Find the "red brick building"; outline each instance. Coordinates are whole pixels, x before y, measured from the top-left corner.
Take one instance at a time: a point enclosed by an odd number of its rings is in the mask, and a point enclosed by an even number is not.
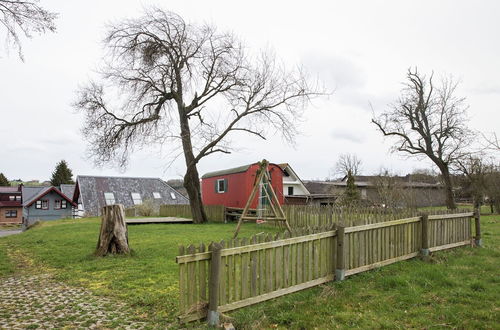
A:
[[[21,224],[23,217],[22,192],[22,184],[17,187],[8,187],[0,186],[0,224]]]

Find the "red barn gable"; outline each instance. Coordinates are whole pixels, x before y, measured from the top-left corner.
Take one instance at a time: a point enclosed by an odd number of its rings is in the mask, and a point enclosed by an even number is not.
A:
[[[244,208],[253,188],[257,170],[260,168],[258,163],[247,165],[234,168],[207,173],[202,176],[202,196],[203,204],[208,205],[223,205],[227,207]],[[270,163],[268,167],[271,179],[271,184],[278,198],[280,204],[284,204],[283,187],[283,171],[278,165]],[[250,207],[253,209],[257,208],[258,199],[256,195]]]

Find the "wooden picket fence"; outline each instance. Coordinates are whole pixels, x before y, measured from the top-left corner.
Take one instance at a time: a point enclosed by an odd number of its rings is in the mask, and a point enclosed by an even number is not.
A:
[[[160,217],[171,217],[192,218],[191,208],[189,204],[179,204],[175,205],[160,205]],[[221,205],[205,205],[204,209],[208,219],[211,222],[224,222],[225,212],[225,207]]]
[[[476,218],[476,240],[480,240],[479,213],[467,212],[456,214],[435,214],[429,216],[425,214],[402,219],[371,223],[354,226],[335,225],[328,230],[317,232],[312,229],[295,229],[291,235],[287,233],[275,235],[257,235],[250,238],[237,239],[210,244],[207,248],[204,244],[197,246],[179,247],[179,256],[175,259],[179,266],[179,320],[184,323],[206,317],[208,310],[212,311],[225,312],[315,286],[334,280],[341,280],[348,276],[403,260],[434,251],[472,244],[472,219]]]

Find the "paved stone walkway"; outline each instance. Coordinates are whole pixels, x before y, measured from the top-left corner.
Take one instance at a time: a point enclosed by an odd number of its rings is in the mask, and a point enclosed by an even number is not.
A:
[[[65,286],[52,280],[49,275],[25,275],[4,278],[0,278],[0,329],[47,329],[60,328],[83,329],[107,329],[111,328],[132,329],[142,329],[147,327],[146,323],[132,320],[126,306],[102,297],[98,297],[82,289]]]

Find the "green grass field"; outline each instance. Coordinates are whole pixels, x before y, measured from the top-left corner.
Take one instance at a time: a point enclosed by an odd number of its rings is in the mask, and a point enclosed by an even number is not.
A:
[[[463,248],[435,253],[430,264],[414,259],[350,277],[344,282],[330,284],[293,294],[231,313],[233,325],[243,328],[366,328],[370,327],[381,328],[498,328],[500,317],[500,238],[500,216],[482,216],[482,227],[485,247],[480,249]],[[129,226],[129,240],[133,252],[132,256],[97,258],[92,256],[98,236],[99,219],[90,219],[47,222],[22,234],[0,239],[0,276],[26,272],[51,272],[60,280],[75,286],[87,288],[97,294],[114,297],[130,305],[139,319],[151,321],[153,326],[175,326],[178,294],[178,270],[175,261],[179,245],[231,238],[235,224],[156,224]],[[247,237],[263,231],[275,231],[273,227],[244,224],[240,237]]]

